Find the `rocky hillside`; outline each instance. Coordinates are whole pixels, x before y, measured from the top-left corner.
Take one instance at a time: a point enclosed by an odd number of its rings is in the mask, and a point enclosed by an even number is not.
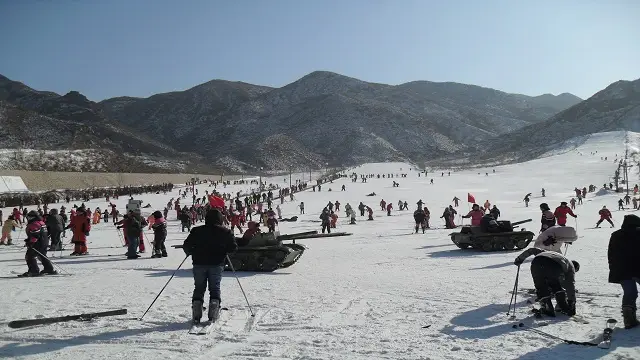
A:
[[[272,88],[237,82],[214,80],[187,90],[154,95],[148,98],[119,97],[94,103],[75,90],[63,96],[35,90],[0,75],[0,100],[6,110],[0,119],[1,131],[11,134],[0,146],[7,148],[31,148],[47,150],[104,149],[103,153],[126,154],[134,167],[142,165],[160,170],[206,172],[208,168],[222,168],[228,171],[254,170],[261,167],[271,170],[322,168],[326,163],[335,166],[377,161],[420,161],[434,157],[475,153],[486,140],[545,120],[580,100],[569,94],[532,97],[463,84],[420,81],[394,86],[371,83],[329,72],[318,71],[281,88]],[[28,119],[51,137],[36,141],[17,123],[17,119]],[[110,167],[110,159],[93,168]]]
[[[484,158],[500,161],[507,159],[520,161],[537,157],[548,151],[563,145],[568,141],[586,135],[602,132],[621,130],[640,132],[640,79],[632,81],[617,81],[588,99],[559,113],[545,121],[524,127],[494,142],[491,154],[485,154]]]
[[[371,83],[329,72],[319,72],[310,74],[293,83],[277,89],[223,81],[213,81],[182,92],[161,94],[144,99],[110,99],[100,103],[105,113],[124,124],[146,132],[151,136],[166,141],[176,148],[206,155],[215,153],[218,165],[234,164],[242,168],[262,166],[267,168],[320,167],[326,162],[335,165],[352,164],[371,161],[417,161],[430,157],[475,150],[477,142],[545,119],[566,108],[567,96],[561,95],[561,101],[552,96],[530,97],[469,85],[450,83],[414,82],[397,86]],[[570,105],[580,101],[576,97]]]

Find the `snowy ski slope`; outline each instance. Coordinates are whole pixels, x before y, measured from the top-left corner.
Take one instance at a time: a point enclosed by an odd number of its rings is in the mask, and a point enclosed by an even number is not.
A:
[[[182,251],[169,248],[169,258],[149,259],[149,251],[138,261],[125,260],[119,237],[112,224],[94,226],[89,239],[89,257],[69,257],[69,249],[53,260],[74,276],[21,279],[14,277],[26,270],[21,246],[0,247],[0,322],[39,316],[53,316],[128,308],[129,315],[86,322],[71,322],[16,330],[0,326],[0,357],[22,359],[480,359],[640,359],[640,329],[615,331],[611,350],[563,344],[531,332],[513,329],[506,313],[516,273],[513,260],[520,252],[485,253],[459,250],[451,242],[439,216],[455,195],[463,200],[458,211],[467,210],[466,197],[469,191],[481,205],[486,199],[499,207],[505,220],[534,219],[523,227],[537,232],[539,225],[538,203],[546,201],[553,208],[571,197],[573,188],[608,183],[615,169],[614,159],[624,154],[624,142],[638,143],[638,134],[614,132],[593,135],[577,149],[521,164],[485,169],[452,173],[450,177],[439,172],[420,177],[406,164],[368,164],[354,170],[359,173],[409,173],[408,178],[370,179],[368,183],[352,183],[348,178],[323,186],[323,191],[298,193],[296,202],[283,204],[283,217],[298,215],[297,203],[305,201],[307,214],[296,223],[281,223],[281,234],[319,229],[318,215],[326,202],[338,200],[356,207],[361,200],[375,210],[373,223],[358,217],[358,225],[348,225],[342,209],[337,231],[353,232],[351,237],[300,240],[309,248],[295,266],[270,273],[238,273],[257,316],[252,324],[242,295],[232,274],[226,273],[222,284],[224,312],[217,329],[205,338],[188,335],[192,286],[190,259],[178,273],[142,322],[137,320],[185,256]],[[590,229],[598,219],[597,211],[605,204],[613,211],[616,226],[628,211],[616,211],[616,194],[590,195],[577,210],[577,224],[571,217],[568,225],[577,225],[580,238],[568,249],[568,256],[583,264],[577,276],[578,312],[591,323],[585,324],[559,317],[541,330],[572,340],[597,341],[608,317],[617,318],[620,325],[620,286],[607,283],[607,245],[612,228]],[[412,213],[421,198],[432,212],[432,227],[439,227],[424,234],[412,234]],[[172,210],[169,216],[168,245],[179,244],[185,239]],[[380,199],[392,202],[396,210],[398,200],[408,200],[410,211],[393,211],[391,218],[379,210]],[[518,294],[518,322],[532,323],[525,296]],[[160,210],[175,193],[165,195],[145,195],[140,198]],[[527,261],[520,275],[520,288],[533,288]],[[531,206],[527,209],[521,199],[530,191],[533,195]],[[88,206],[105,208],[105,200],[95,200]],[[23,233],[14,232],[15,244],[22,243]],[[547,189],[547,198],[540,198],[540,188]],[[392,179],[400,182],[400,188],[392,188]],[[638,179],[637,169],[632,170],[632,179]],[[227,191],[241,190],[239,186],[230,186]],[[119,199],[120,210],[127,199]],[[347,191],[338,191],[344,182]],[[281,177],[272,180],[283,185]],[[379,196],[364,196],[373,191]]]

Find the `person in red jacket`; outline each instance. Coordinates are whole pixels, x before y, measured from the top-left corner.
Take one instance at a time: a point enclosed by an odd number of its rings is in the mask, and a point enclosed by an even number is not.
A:
[[[391,212],[393,208],[392,203],[388,203],[390,204],[387,204],[386,209],[388,217],[389,216],[391,216]]]
[[[383,211],[387,210],[386,209],[386,203],[383,198],[380,203],[381,209]]]
[[[234,211],[229,215],[231,227],[232,232],[235,232],[235,228],[237,227],[240,233],[240,234],[244,233],[240,225],[240,216],[239,212],[235,211]]]
[[[74,243],[74,252],[70,255],[75,255],[79,256],[88,254],[88,250],[86,245],[87,237],[91,229],[91,226],[89,218],[86,213],[85,208],[81,207],[75,212],[75,216],[71,217],[69,225],[65,228],[71,229],[73,234],[72,243]]]
[[[614,225],[611,219],[612,215],[610,211],[605,207],[607,206],[603,206],[603,208],[599,211],[600,219],[596,224],[595,228],[599,228],[599,226],[604,220],[608,221],[613,229]]]
[[[555,216],[557,220],[557,224],[560,226],[566,226],[567,216],[567,214],[573,216],[571,217],[577,218],[577,217],[568,206],[567,202],[562,201],[560,206],[555,209],[554,216]]]
[[[481,220],[484,215],[484,211],[479,208],[481,207],[477,204],[472,204],[472,209],[467,215],[463,215],[462,218],[471,218],[471,225],[474,226],[480,226]]]

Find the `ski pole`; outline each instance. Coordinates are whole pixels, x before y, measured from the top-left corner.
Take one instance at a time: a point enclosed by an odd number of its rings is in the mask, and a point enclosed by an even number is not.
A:
[[[228,255],[226,255],[226,259],[230,266],[239,286],[244,297],[252,317],[255,317],[255,315],[245,293],[237,275],[233,265]]]
[[[520,266],[518,265],[517,273],[514,285],[514,290],[512,294],[513,314],[511,318],[515,319],[516,315],[517,294],[518,288],[519,276],[520,270]],[[508,315],[511,309],[511,303],[509,307],[509,312],[506,314]]]
[[[189,256],[188,254],[182,261],[178,267],[173,273],[167,282],[160,291],[152,302],[144,313],[138,320],[141,321],[155,303],[159,297],[168,285],[178,271],[187,259]]]
[[[568,243],[564,243],[564,246],[565,248],[563,256],[566,256],[566,254],[568,250]]]
[[[59,266],[59,265],[52,261],[45,255],[41,253],[41,252],[34,248],[30,248],[33,250],[38,254],[49,261],[50,263],[54,265],[64,273],[69,274],[71,274],[65,270]]]

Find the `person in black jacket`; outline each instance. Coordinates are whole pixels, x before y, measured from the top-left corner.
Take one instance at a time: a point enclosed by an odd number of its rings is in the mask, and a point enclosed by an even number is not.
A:
[[[236,251],[237,245],[232,231],[223,226],[224,216],[218,209],[211,209],[206,213],[204,226],[194,227],[183,244],[183,249],[188,256],[192,256],[194,282],[195,286],[192,298],[192,309],[193,323],[198,324],[202,316],[205,292],[208,284],[210,293],[208,317],[210,321],[216,321],[220,310],[221,297],[220,284],[227,254]]]
[[[181,222],[182,231],[183,233],[186,227],[188,231],[191,231],[191,218],[190,214],[188,210],[185,205],[181,211],[179,217],[179,218]]]
[[[413,215],[415,222],[415,233],[418,233],[419,228],[423,229],[422,230],[423,235],[424,234],[427,226],[426,222],[427,216],[423,210],[421,206],[420,207],[420,208],[415,211]]]
[[[324,234],[326,229],[327,233],[331,233],[330,226],[330,215],[329,210],[325,207],[319,217],[321,219],[322,223],[321,222],[322,229],[322,233]]]
[[[608,281],[611,283],[617,283],[621,285],[623,289],[622,308],[623,317],[625,328],[629,329],[640,325],[636,315],[636,302],[638,295],[638,289],[637,284],[640,284],[640,217],[633,215],[626,215],[620,229],[612,233],[609,244],[608,249],[609,274]]]
[[[47,218],[46,223],[47,229],[51,239],[50,249],[51,251],[62,250],[61,234],[64,228],[64,221],[62,217],[58,213],[58,209],[51,209]]]

